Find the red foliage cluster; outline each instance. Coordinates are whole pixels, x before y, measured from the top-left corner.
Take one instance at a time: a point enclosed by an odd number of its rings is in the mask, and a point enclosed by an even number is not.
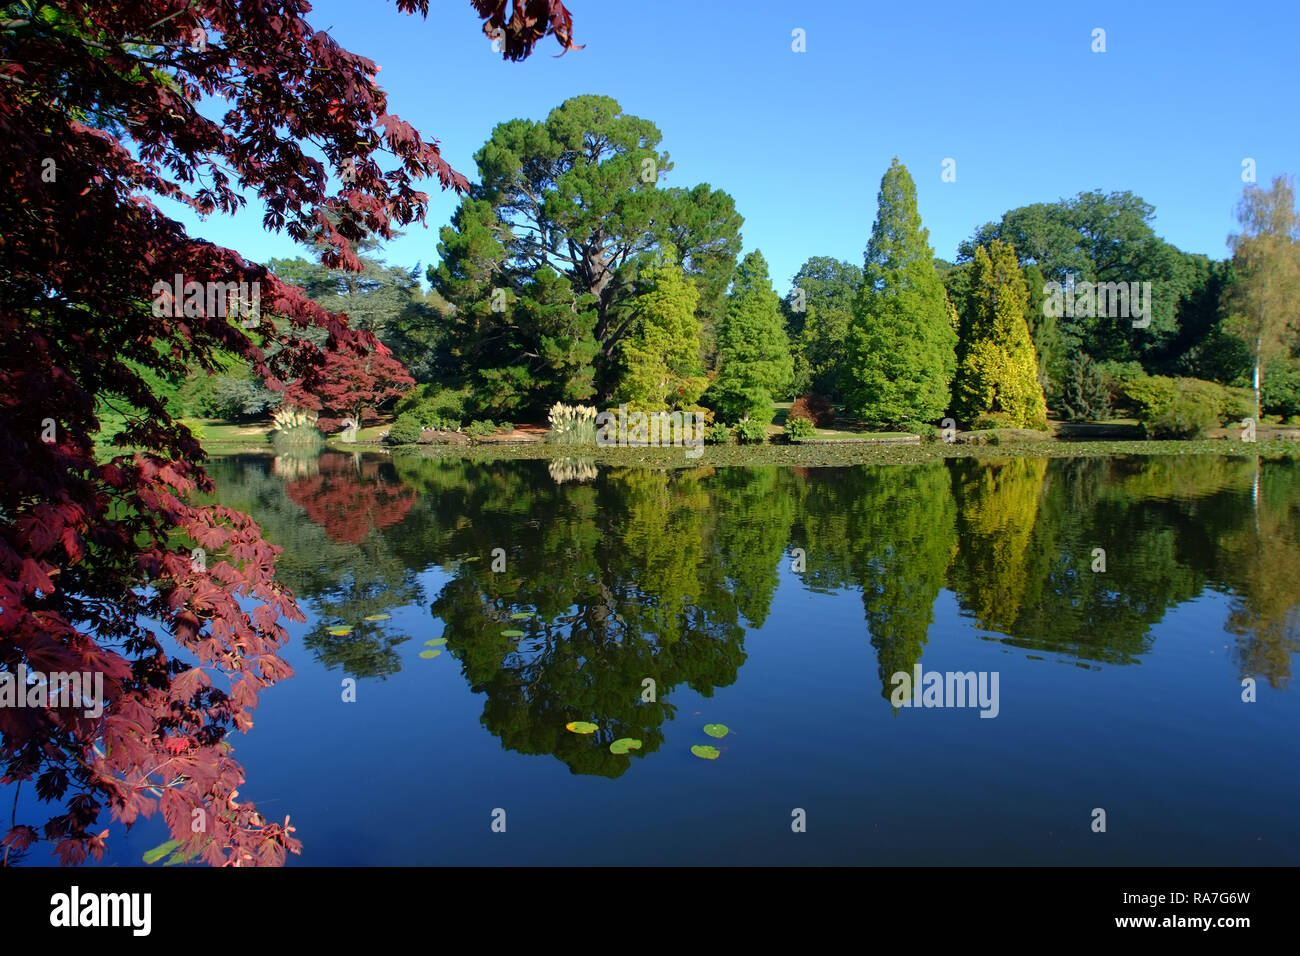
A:
[[[284,404],[324,413],[317,423],[321,430],[328,432],[341,425],[343,417],[351,417],[359,423],[365,409],[372,408],[399,397],[415,383],[404,367],[382,343],[376,342],[373,350],[363,355],[347,352],[326,352],[324,366],[315,381],[300,380],[289,385],[284,391]]]
[[[825,428],[830,427],[833,421],[834,413],[833,407],[827,398],[820,396],[807,396],[797,398],[792,404],[791,408],[787,415],[787,420],[798,418],[802,418],[812,421],[818,428]]]
[[[219,349],[245,358],[262,376],[312,389],[325,354],[373,357],[377,343],[233,251],[192,239],[149,200],[151,194],[183,201],[201,213],[237,211],[247,188],[267,204],[264,226],[322,246],[323,265],[359,269],[355,242],[423,218],[428,197],[413,182],[435,176],[444,189],[469,186],[415,130],[387,110],[374,62],[343,49],[307,22],[305,0],[71,0],[24,9],[11,4],[0,25],[0,456],[0,668],[101,673],[105,712],[91,719],[80,708],[0,707],[0,785],[34,780],[38,797],[63,807],[44,824],[17,823],[0,840],[7,853],[47,839],[65,864],[103,855],[107,830],[96,830],[104,810],[128,825],[159,810],[184,849],[215,865],[278,864],[301,847],[288,820],[270,823],[236,795],[244,777],[226,736],[249,728],[260,690],[292,673],[277,653],[286,638],[282,619],[302,619],[292,597],[274,577],[275,552],[251,518],[226,508],[188,504],[190,492],[211,489],[199,444],[151,392],[136,366],[170,376],[213,367]],[[285,346],[271,360],[235,321],[209,313],[155,316],[148,300],[155,282],[260,282],[262,313],[287,319],[279,331],[265,320],[254,334]],[[560,2],[518,4],[507,21],[503,3],[474,2],[484,20],[504,23],[506,56],[517,60],[549,31],[571,49],[570,17]],[[138,450],[103,460],[91,446],[104,400],[134,409],[121,442]],[[324,354],[292,333],[311,324],[329,330]],[[230,105],[220,122],[204,116],[199,104],[223,99]],[[355,173],[334,193],[326,164]],[[397,158],[397,171],[384,173],[373,157],[382,152]],[[398,0],[401,9],[425,12],[426,0]],[[305,140],[319,145],[326,163],[303,152]],[[181,650],[169,655],[165,635]]]
[[[352,456],[339,453],[323,453],[318,460],[319,474],[297,479],[285,486],[288,496],[303,508],[310,520],[323,528],[333,541],[358,545],[373,530],[400,523],[415,503],[416,492],[399,481],[383,480],[379,462],[371,461],[354,465]]]

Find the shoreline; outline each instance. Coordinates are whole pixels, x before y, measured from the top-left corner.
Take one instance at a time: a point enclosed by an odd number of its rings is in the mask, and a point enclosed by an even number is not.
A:
[[[748,466],[832,467],[862,464],[902,464],[950,458],[1000,459],[1015,458],[1138,457],[1177,455],[1277,458],[1300,458],[1300,441],[1275,439],[1250,443],[1223,439],[1156,441],[1082,440],[1010,441],[994,444],[949,444],[939,441],[916,444],[848,442],[805,444],[705,445],[700,457],[689,458],[682,447],[633,447],[565,446],[546,443],[489,443],[467,446],[439,445],[386,445],[377,442],[349,443],[328,440],[323,450],[347,453],[432,459],[468,458],[481,461],[578,459],[615,466],[673,467]],[[211,458],[243,454],[277,456],[270,446],[215,442],[205,448]]]

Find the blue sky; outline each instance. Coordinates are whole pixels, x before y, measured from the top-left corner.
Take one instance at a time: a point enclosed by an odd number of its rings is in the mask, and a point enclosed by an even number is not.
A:
[[[1086,189],[1131,190],[1156,207],[1155,232],[1181,248],[1222,258],[1242,186],[1242,160],[1253,157],[1261,184],[1282,172],[1300,174],[1299,81],[1293,49],[1300,13],[1295,1],[1254,3],[1140,2],[809,4],[730,0],[569,0],[581,49],[559,58],[552,39],[524,63],[505,63],[491,49],[467,0],[432,0],[429,18],[407,17],[390,3],[321,0],[308,18],[347,48],[377,61],[391,110],[440,143],[452,166],[477,180],[472,157],[497,123],[516,117],[540,119],[567,98],[589,92],[612,96],[629,112],[655,122],[676,168],[660,182],[678,187],[706,182],[735,196],[746,250],[761,248],[780,292],[808,256],[829,255],[860,263],[873,220],[880,177],[896,154],[917,180],[920,211],[937,255],[950,259],[975,227],[1018,205],[1067,197]],[[286,236],[264,234],[257,204],[234,218],[199,220],[170,206],[195,233],[258,260],[305,253]],[[405,265],[436,261],[437,230],[448,221],[457,201],[431,183],[427,230],[415,225],[384,250],[388,262]],[[1106,53],[1092,53],[1094,28],[1106,30]],[[956,160],[956,182],[940,181],[944,159]],[[806,53],[791,51],[794,29],[805,30]]]

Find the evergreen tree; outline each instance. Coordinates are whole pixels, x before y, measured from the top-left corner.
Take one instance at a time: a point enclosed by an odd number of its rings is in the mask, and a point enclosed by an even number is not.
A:
[[[538,415],[554,401],[579,402],[594,395],[592,363],[598,348],[594,335],[596,318],[591,295],[575,292],[569,279],[544,266],[530,273],[517,273],[506,268],[505,230],[488,202],[473,199],[465,201],[453,216],[452,224],[441,231],[440,264],[428,272],[435,291],[452,303],[437,367],[437,380],[450,385],[471,387],[475,397],[475,414],[515,418],[524,415]]]
[[[956,340],[944,287],[934,264],[934,256],[917,210],[915,184],[905,167],[896,158],[883,176],[878,197],[879,209],[866,254],[863,288],[855,304],[845,369],[844,392],[849,406],[863,418],[875,423],[898,423],[910,420],[936,420],[947,411],[955,363]]]
[[[634,298],[632,308],[637,316],[636,325],[621,344],[623,375],[615,398],[644,410],[676,409],[696,405],[707,384],[700,358],[700,328],[697,316],[699,293],[697,286],[687,279],[672,247],[667,247],[641,274],[642,291]]]
[[[1038,380],[1045,394],[1054,393],[1065,375],[1063,343],[1056,318],[1045,305],[1047,297],[1044,291],[1047,281],[1041,269],[1034,263],[1022,267],[1028,295],[1026,317],[1038,364]]]
[[[761,253],[756,250],[744,258],[737,271],[719,337],[719,367],[717,379],[709,392],[709,403],[724,421],[736,421],[746,418],[769,423],[774,415],[773,398],[789,388],[793,375],[793,362],[781,312],[780,301],[772,286],[767,263]]]
[[[599,346],[594,358],[596,386],[602,398],[611,393],[618,370],[619,346],[637,320],[630,307],[637,275],[663,245],[674,245],[682,269],[700,291],[697,311],[710,324],[732,275],[742,221],[730,196],[705,184],[691,188],[661,188],[659,178],[674,169],[667,153],[659,151],[661,133],[652,122],[626,113],[614,99],[589,95],[569,98],[539,122],[519,118],[496,125],[488,142],[474,155],[481,181],[463,207],[486,202],[493,215],[483,221],[495,232],[504,252],[502,267],[508,276],[529,276],[547,267],[567,280],[577,296],[590,295],[588,307],[596,316],[592,333]],[[442,292],[458,308],[470,301]]]
[[[1025,314],[1030,297],[1013,248],[995,239],[987,250],[981,245],[975,252],[975,268],[966,319],[963,324],[954,397],[954,412],[967,423],[988,412],[1005,413],[1015,427],[1046,428],[1046,403],[1038,375],[1038,362]]]
[[[419,267],[409,268],[390,266],[368,254],[379,247],[374,239],[366,239],[354,243],[363,270],[332,269],[302,258],[269,260],[268,266],[281,278],[304,289],[308,296],[328,311],[347,314],[351,327],[373,332],[418,381],[428,381],[433,374],[433,364],[442,332],[444,303],[438,296],[426,297],[419,287]]]

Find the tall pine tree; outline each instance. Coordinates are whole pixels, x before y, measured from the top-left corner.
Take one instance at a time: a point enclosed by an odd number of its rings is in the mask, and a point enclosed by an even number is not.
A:
[[[719,362],[718,377],[709,391],[708,402],[723,421],[732,422],[747,418],[768,424],[774,416],[774,396],[783,395],[793,378],[793,360],[781,310],[780,300],[771,283],[768,266],[760,251],[756,250],[746,256],[737,270],[719,336]]]
[[[975,252],[973,281],[958,351],[959,361],[954,392],[954,410],[960,420],[971,422],[984,413],[1002,413],[1012,427],[1046,428],[1046,407],[1037,359],[1025,314],[1030,298],[1013,246],[994,239],[987,250],[981,245]]]
[[[880,424],[896,424],[912,420],[933,421],[948,410],[951,383],[956,364],[956,338],[943,283],[934,266],[934,256],[917,210],[915,182],[896,157],[882,178],[875,221],[865,258],[863,287],[855,304],[845,367],[844,392],[849,407],[866,420]]]
[[[596,320],[593,297],[574,289],[569,279],[544,266],[526,274],[508,269],[504,241],[505,231],[491,206],[485,201],[467,198],[455,212],[451,225],[441,230],[440,263],[427,272],[434,289],[454,306],[447,317],[435,378],[442,384],[473,390],[472,413],[492,417],[539,416],[554,401],[574,402],[590,399],[594,393],[592,364],[598,349],[594,331]]]

